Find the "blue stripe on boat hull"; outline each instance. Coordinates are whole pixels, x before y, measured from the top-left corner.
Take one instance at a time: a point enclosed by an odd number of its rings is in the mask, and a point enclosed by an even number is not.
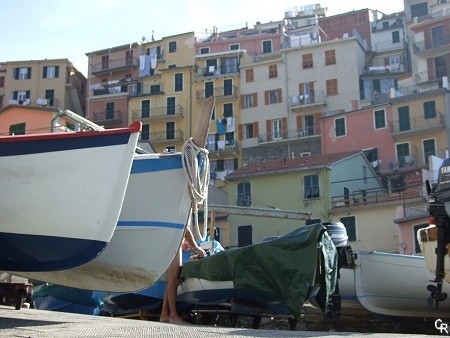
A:
[[[131,174],[135,174],[142,173],[159,171],[175,169],[179,169],[182,168],[181,156],[176,156],[172,157],[162,158],[146,159],[134,160],[132,166],[131,170]]]
[[[32,272],[41,271],[54,271],[63,270],[79,266],[88,262],[97,256],[106,246],[106,242],[91,240],[35,235],[0,233],[0,270],[9,271],[28,271]]]
[[[80,149],[118,145],[128,143],[130,137],[130,133],[116,134],[100,134],[87,137],[80,133],[80,137],[76,137],[52,139],[24,140],[18,140],[15,142],[3,142],[0,148],[0,156],[11,156],[42,153]]]

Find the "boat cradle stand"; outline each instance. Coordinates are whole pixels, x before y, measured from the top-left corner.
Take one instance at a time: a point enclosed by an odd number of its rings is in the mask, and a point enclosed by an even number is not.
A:
[[[14,305],[16,310],[20,310],[27,296],[31,294],[31,290],[32,284],[26,283],[16,283],[0,282],[0,297],[3,305]]]

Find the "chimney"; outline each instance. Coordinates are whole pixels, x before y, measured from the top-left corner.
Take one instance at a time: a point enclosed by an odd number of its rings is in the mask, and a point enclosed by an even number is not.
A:
[[[358,108],[358,100],[352,100],[352,110],[357,110]]]

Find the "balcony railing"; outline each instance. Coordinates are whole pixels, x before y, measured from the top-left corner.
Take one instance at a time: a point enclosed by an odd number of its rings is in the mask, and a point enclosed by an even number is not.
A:
[[[239,73],[240,69],[239,65],[235,64],[230,64],[232,65],[226,65],[218,67],[214,66],[207,67],[203,68],[198,68],[197,73],[197,77],[208,77],[222,75],[230,74],[235,73]]]
[[[174,142],[178,143],[179,142],[183,142],[183,132],[180,128],[175,130],[169,130],[165,132],[151,132],[149,137],[150,143],[161,143]]]
[[[108,125],[122,123],[123,118],[122,117],[122,112],[119,110],[116,110],[112,111],[94,112],[92,115],[94,123],[102,125]]]
[[[142,121],[146,120],[167,119],[165,118],[171,119],[177,117],[183,117],[183,107],[180,105],[176,105],[174,106],[152,107],[152,108],[141,110],[143,109],[137,110],[132,110],[132,117],[133,121],[138,120]]]
[[[411,117],[411,118],[403,120],[398,120],[390,122],[391,126],[391,134],[401,134],[420,131],[424,130],[428,131],[432,128],[445,128],[445,123],[443,115],[441,113],[437,113],[435,117],[431,117],[427,118],[424,116]]]
[[[309,92],[311,93],[307,94],[300,93],[297,95],[289,97],[289,105],[291,109],[292,109],[309,106],[321,106],[326,105],[326,100],[327,96],[322,92]]]
[[[154,85],[144,85],[138,84],[134,86],[133,86],[129,92],[130,97],[131,96],[146,95],[162,95],[165,93],[164,92],[162,84]]]
[[[112,71],[115,70],[119,70],[125,68],[133,67],[138,67],[139,63],[137,58],[133,57],[128,57],[126,58],[114,60],[110,60],[107,62],[103,62],[95,64],[91,64],[91,74],[95,74]]]
[[[340,208],[359,207],[373,205],[379,203],[389,203],[402,201],[407,199],[422,198],[422,187],[415,184],[415,185],[399,187],[392,189],[390,193],[383,189],[371,190],[373,191],[360,190],[347,195],[335,196],[331,198],[331,204],[333,209]]]
[[[239,147],[238,141],[233,139],[233,140],[220,141],[209,143],[206,146],[207,150],[209,151],[211,155],[222,155],[224,156],[229,153],[232,154],[237,154],[238,152]]]
[[[272,142],[276,142],[280,141],[300,139],[320,136],[320,126],[312,126],[310,127],[300,128],[283,131],[281,131],[278,133],[273,132],[269,133],[263,133],[258,135],[258,143]]]
[[[416,83],[419,84],[427,83],[441,80],[443,76],[449,76],[448,67],[446,66],[442,66],[444,67],[439,67],[437,68],[433,71],[426,71],[418,73],[415,75],[416,79]]]
[[[214,95],[216,98],[227,97],[235,97],[235,99],[238,95],[237,89],[236,85],[231,87],[221,87],[215,88],[211,90],[200,90],[196,91],[196,99],[199,100],[205,99],[209,97]]]
[[[424,52],[425,51],[439,49],[443,48],[447,48],[450,43],[450,35],[444,35],[446,36],[441,36],[437,38],[432,38],[428,40],[425,40],[413,43],[413,50],[415,54],[420,54]]]

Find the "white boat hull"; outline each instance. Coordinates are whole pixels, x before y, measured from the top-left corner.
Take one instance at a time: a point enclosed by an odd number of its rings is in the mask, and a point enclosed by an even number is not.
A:
[[[423,257],[406,255],[375,252],[357,252],[357,266],[354,271],[354,286],[356,295],[359,302],[368,310],[374,313],[391,316],[416,317],[446,318],[450,317],[450,302],[444,302],[440,303],[438,309],[428,306],[428,299],[430,294],[426,287],[429,281],[433,279],[433,275],[427,268]],[[443,291],[450,292],[450,287],[446,284]]]
[[[12,136],[0,138],[0,184],[3,192],[0,197],[0,269],[8,271],[50,271],[66,269],[84,264],[98,255],[110,240],[114,232],[122,205],[140,128],[140,122],[128,128],[82,133],[68,133]]]
[[[181,154],[177,154],[168,156],[159,154],[147,154],[145,155],[135,155],[128,186],[116,230],[110,242],[104,251],[96,258],[83,266],[68,270],[48,273],[21,273],[26,277],[60,285],[98,291],[121,292],[131,292],[146,288],[155,282],[166,271],[179,247],[190,212],[191,201],[188,192],[184,171],[181,162]]]

